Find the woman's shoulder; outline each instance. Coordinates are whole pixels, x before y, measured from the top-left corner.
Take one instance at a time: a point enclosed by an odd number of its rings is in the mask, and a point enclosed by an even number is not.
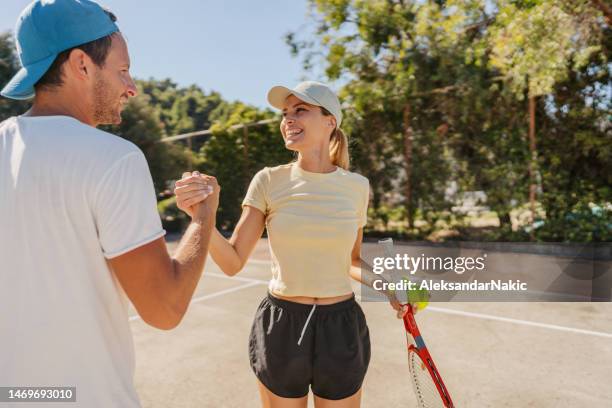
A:
[[[292,169],[295,163],[289,163],[271,167],[265,167],[256,173],[255,178],[262,182],[270,183],[275,181],[280,182],[291,177]],[[342,178],[344,183],[348,183],[354,186],[358,189],[364,189],[369,190],[369,180],[361,174],[340,168],[339,167],[336,176]]]
[[[277,179],[283,176],[291,171],[291,164],[283,164],[285,165],[272,166],[274,167],[267,166],[258,171],[253,177],[253,179],[259,182],[270,183],[273,179]]]
[[[293,163],[286,163],[288,164],[284,164],[272,167],[266,167],[261,171],[267,171],[267,174],[272,175],[282,174],[285,173],[290,172],[293,165]]]
[[[339,169],[340,176],[345,177],[358,185],[365,187],[363,188],[368,188],[369,186],[369,180],[364,176],[358,173],[343,169]]]
[[[272,177],[284,174],[291,171],[291,163],[286,164],[275,166],[267,166],[263,168],[256,173],[255,177],[264,177],[268,179]]]

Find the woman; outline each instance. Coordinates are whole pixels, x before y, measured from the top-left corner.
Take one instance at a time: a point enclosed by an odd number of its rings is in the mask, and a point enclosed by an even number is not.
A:
[[[243,202],[243,213],[229,241],[216,230],[211,239],[210,252],[214,260],[227,275],[233,276],[242,269],[267,226],[272,261],[272,278],[269,284],[269,294],[259,305],[252,328],[249,343],[251,366],[258,379],[263,407],[306,407],[309,387],[313,390],[316,407],[360,407],[361,387],[370,360],[370,345],[368,329],[362,310],[355,300],[350,283],[350,277],[371,286],[374,279],[380,279],[361,258],[360,252],[363,228],[366,223],[369,188],[368,179],[348,170],[349,160],[347,140],[340,128],[342,114],[337,96],[324,84],[310,81],[301,83],[294,89],[276,86],[267,94],[271,106],[282,110],[283,117],[280,128],[286,147],[298,153],[296,162],[259,171],[251,182]],[[175,190],[179,207],[188,208],[203,198],[206,181],[205,177]],[[392,292],[386,294],[399,317],[403,309]]]

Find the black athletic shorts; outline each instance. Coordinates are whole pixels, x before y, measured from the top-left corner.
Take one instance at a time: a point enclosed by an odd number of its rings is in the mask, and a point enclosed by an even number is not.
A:
[[[354,298],[330,305],[306,305],[276,298],[268,294],[263,300],[257,310],[249,339],[249,355],[252,369],[258,378],[270,391],[279,396],[289,398],[299,398],[308,394],[310,385],[314,394],[325,399],[337,400],[349,397],[360,389],[367,370],[370,358],[370,346],[369,333],[364,314]]]

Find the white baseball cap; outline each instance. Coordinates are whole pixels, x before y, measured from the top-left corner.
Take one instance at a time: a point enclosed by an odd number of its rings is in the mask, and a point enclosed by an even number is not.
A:
[[[268,93],[267,98],[268,102],[274,107],[281,110],[284,108],[284,103],[288,96],[292,95],[309,104],[323,107],[335,117],[336,121],[336,128],[339,128],[342,120],[341,106],[337,96],[328,86],[322,83],[313,81],[306,81],[299,84],[292,89],[282,86],[273,86]]]

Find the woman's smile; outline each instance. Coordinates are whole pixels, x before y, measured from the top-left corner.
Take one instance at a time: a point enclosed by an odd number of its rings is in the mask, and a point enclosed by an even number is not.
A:
[[[302,137],[304,133],[304,130],[300,128],[294,127],[286,129],[285,134],[285,139],[287,142],[291,141],[295,141]]]

